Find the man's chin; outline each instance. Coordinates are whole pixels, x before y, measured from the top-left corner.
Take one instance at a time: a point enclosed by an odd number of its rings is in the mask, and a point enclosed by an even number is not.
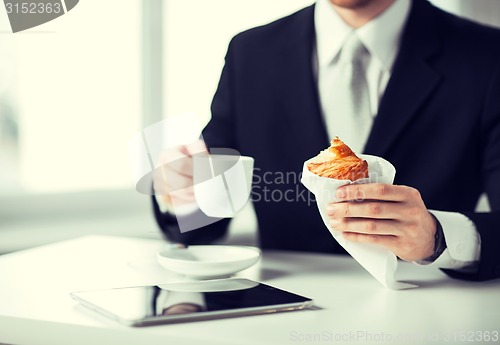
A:
[[[363,8],[369,5],[375,1],[378,1],[376,0],[330,0],[330,2],[334,5],[342,8],[351,9],[358,9]]]

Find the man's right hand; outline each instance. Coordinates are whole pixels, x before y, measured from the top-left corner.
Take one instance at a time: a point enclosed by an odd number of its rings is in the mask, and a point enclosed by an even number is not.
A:
[[[159,166],[155,171],[153,178],[153,183],[155,195],[167,205],[171,207],[187,205],[195,203],[193,184],[193,160],[192,156],[199,153],[208,152],[204,141],[198,140],[197,142],[187,145],[183,145],[163,151],[160,156],[159,161]]]

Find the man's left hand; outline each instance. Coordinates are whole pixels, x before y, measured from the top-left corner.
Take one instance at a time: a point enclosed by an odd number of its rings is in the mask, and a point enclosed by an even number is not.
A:
[[[338,201],[331,204],[327,207],[327,212],[330,219],[331,230],[342,231],[345,238],[350,241],[364,243],[371,243],[383,246],[405,261],[414,261],[424,259],[432,255],[434,251],[435,236],[437,224],[435,219],[428,211],[418,191],[412,187],[381,184],[357,184],[340,187],[337,191],[337,197]]]

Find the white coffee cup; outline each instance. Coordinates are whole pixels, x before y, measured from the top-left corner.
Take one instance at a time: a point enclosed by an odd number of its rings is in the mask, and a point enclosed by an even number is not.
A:
[[[228,218],[232,217],[240,210],[244,207],[248,200],[251,192],[253,173],[254,161],[253,157],[233,155],[211,154],[213,155],[195,155],[193,158],[193,185],[195,198],[198,206],[207,216],[221,218]]]

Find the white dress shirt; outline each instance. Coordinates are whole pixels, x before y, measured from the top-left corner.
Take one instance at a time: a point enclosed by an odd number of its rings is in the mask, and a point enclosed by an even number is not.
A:
[[[370,98],[371,113],[374,118],[377,114],[380,101],[390,79],[393,66],[399,49],[402,32],[411,8],[411,0],[396,0],[391,6],[378,16],[360,28],[354,29],[344,22],[328,0],[317,0],[315,11],[316,51],[313,60],[313,67],[316,72],[321,106],[325,120],[332,116],[335,107],[328,103],[332,82],[331,78],[335,76],[339,54],[346,39],[354,32],[370,53],[370,60],[366,68],[366,77]],[[430,211],[441,223],[447,247],[441,256],[432,263],[422,262],[416,263],[434,265],[441,268],[466,269],[474,266],[480,258],[480,237],[472,221],[460,213],[436,211]],[[333,128],[327,128],[329,136],[333,137],[335,132]],[[359,147],[364,147],[368,138],[360,138],[362,143]],[[332,121],[324,121],[328,124]]]

